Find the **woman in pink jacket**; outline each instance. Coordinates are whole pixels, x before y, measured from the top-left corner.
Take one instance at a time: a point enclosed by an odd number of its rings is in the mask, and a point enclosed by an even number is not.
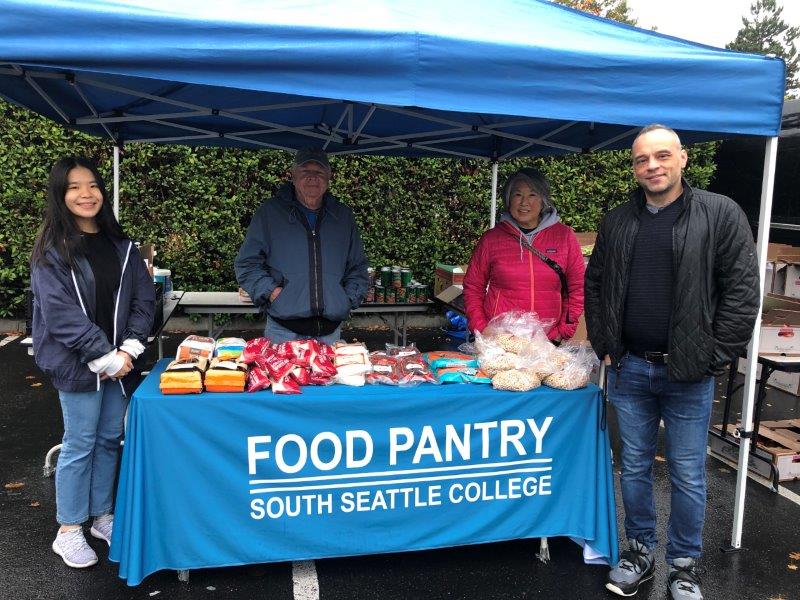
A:
[[[583,288],[585,266],[579,243],[572,229],[561,223],[551,200],[548,182],[536,168],[524,168],[513,174],[507,181],[502,191],[506,210],[495,227],[484,233],[473,252],[464,280],[464,297],[469,327],[474,332],[481,332],[494,316],[512,310],[535,311],[542,320],[555,322],[547,332],[550,339],[556,341],[569,339],[575,334],[584,299]]]

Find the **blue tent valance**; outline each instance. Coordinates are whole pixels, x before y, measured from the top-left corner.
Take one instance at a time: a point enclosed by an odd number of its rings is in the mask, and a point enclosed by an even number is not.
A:
[[[126,143],[139,141],[290,149],[324,144],[329,152],[503,158],[515,156],[627,147],[638,126],[657,121],[678,129],[686,142],[740,135],[777,136],[783,98],[784,64],[778,59],[721,50],[608,21],[541,0],[407,0],[271,2],[243,0],[221,3],[186,1],[131,0],[127,2],[0,0],[0,95],[73,128]]]

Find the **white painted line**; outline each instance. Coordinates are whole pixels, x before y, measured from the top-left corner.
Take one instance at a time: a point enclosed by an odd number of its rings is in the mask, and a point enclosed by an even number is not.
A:
[[[778,494],[799,506],[800,506],[800,495],[778,484]],[[771,481],[748,469],[748,477],[755,482],[770,489],[772,488]],[[707,454],[732,468],[735,473],[739,465],[711,451],[710,447],[707,447]]]
[[[12,335],[6,337],[1,341],[0,342],[0,347],[1,347],[21,337],[20,335]]]
[[[292,563],[293,589],[293,595],[295,600],[319,600],[319,584],[314,561],[301,561]]]

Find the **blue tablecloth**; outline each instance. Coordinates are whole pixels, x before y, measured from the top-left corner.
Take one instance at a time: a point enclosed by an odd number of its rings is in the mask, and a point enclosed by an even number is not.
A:
[[[133,586],[160,569],[188,569],[426,549],[540,536],[568,536],[581,539],[612,562],[617,560],[616,520],[608,436],[603,426],[602,396],[596,386],[567,393],[543,387],[528,393],[501,392],[484,385],[423,385],[409,389],[387,386],[345,387],[303,387],[300,395],[275,395],[270,392],[163,396],[157,387],[166,360],[159,362],[134,395],[129,411],[110,557],[120,563],[120,576]]]

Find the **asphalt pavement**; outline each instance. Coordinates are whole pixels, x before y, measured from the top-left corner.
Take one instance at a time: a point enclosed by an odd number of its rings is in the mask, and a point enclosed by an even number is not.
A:
[[[537,559],[538,539],[460,547],[443,550],[321,560],[308,563],[284,563],[192,571],[188,583],[178,581],[175,571],[160,571],[132,589],[117,577],[117,566],[107,560],[107,550],[100,541],[88,537],[101,559],[97,566],[83,570],[70,569],[49,549],[55,532],[54,480],[41,475],[45,454],[62,436],[61,414],[56,392],[36,367],[18,338],[0,346],[0,487],[0,599],[87,599],[164,598],[263,599],[321,598],[327,600],[445,598],[449,599],[528,598],[587,599],[616,597],[604,590],[607,567],[583,565],[578,547],[567,538],[550,539],[551,562],[544,564]],[[736,470],[709,455],[708,466],[708,509],[704,535],[703,586],[706,599],[800,600],[800,481],[784,483],[779,495],[753,480],[749,481],[744,526],[744,551],[723,554],[719,549],[730,544]],[[800,418],[800,398],[770,389],[764,413],[765,419]],[[658,563],[655,579],[642,587],[637,597],[663,600],[667,595],[663,545],[657,551]],[[657,505],[662,515],[668,514],[669,482],[661,448],[655,467]],[[412,330],[410,336],[425,350],[458,344],[436,330]],[[389,337],[386,329],[345,330],[346,339],[359,338],[374,349]],[[173,351],[183,334],[171,334],[164,345],[168,356]],[[724,382],[719,379],[715,419],[718,423]],[[666,519],[659,520],[659,539],[666,539]],[[608,419],[615,449],[615,424],[612,410]],[[618,522],[622,523],[621,497],[617,488]]]

